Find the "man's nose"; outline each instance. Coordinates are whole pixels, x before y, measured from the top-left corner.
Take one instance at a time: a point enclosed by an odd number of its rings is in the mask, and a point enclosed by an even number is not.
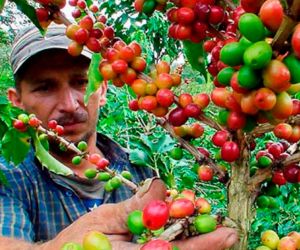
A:
[[[78,109],[79,105],[78,95],[77,95],[76,91],[75,91],[70,88],[69,88],[62,89],[62,91],[60,97],[62,99],[57,101],[60,103],[60,107],[59,107],[61,112],[68,112],[70,113],[75,111]]]

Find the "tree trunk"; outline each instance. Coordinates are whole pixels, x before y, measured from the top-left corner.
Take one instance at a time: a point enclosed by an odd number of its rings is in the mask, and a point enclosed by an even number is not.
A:
[[[240,241],[231,250],[244,250],[248,249],[248,240],[249,234],[251,227],[251,223],[253,216],[251,210],[252,202],[252,193],[249,191],[248,184],[250,177],[250,170],[248,162],[249,160],[249,150],[245,147],[242,154],[241,158],[236,164],[232,164],[231,174],[232,172],[231,181],[228,190],[228,210],[229,216],[237,225],[239,230],[240,236]]]

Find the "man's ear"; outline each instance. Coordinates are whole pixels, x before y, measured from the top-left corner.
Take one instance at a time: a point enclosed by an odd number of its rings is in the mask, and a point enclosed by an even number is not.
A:
[[[7,92],[7,97],[12,104],[13,106],[23,109],[24,107],[21,101],[21,97],[17,90],[14,88],[9,88]]]
[[[105,105],[106,103],[106,95],[107,93],[108,85],[107,81],[103,81],[102,85],[100,86],[98,92],[99,90],[100,95],[100,99],[99,104],[100,107]]]

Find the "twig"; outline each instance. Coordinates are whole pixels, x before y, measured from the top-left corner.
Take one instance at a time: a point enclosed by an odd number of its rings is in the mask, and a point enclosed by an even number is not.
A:
[[[287,8],[284,18],[272,42],[272,47],[277,50],[280,50],[283,46],[292,32],[297,23],[297,19],[299,18],[300,5],[300,1],[298,0],[294,0],[289,4],[289,8]]]
[[[72,151],[78,155],[84,155],[84,153],[76,147],[74,143],[68,141],[62,137],[57,135],[57,134],[52,131],[48,130],[44,128],[41,125],[37,127],[37,131],[41,133],[47,134],[49,137],[65,146],[68,150]],[[115,176],[119,177],[122,182],[123,183],[127,186],[135,193],[138,191],[138,186],[134,183],[125,178],[121,175],[106,167],[103,171],[109,173],[111,176]]]
[[[265,169],[258,169],[255,174],[251,179],[248,186],[249,190],[253,192],[259,189],[261,183],[270,177],[272,173],[272,169],[275,167],[281,167],[281,168],[290,164],[300,162],[300,151],[295,154],[293,154],[297,151],[299,151],[298,146],[300,145],[300,141],[290,146],[286,151],[294,155],[292,155],[288,157],[284,160],[279,161],[275,161],[271,166]]]
[[[225,176],[225,172],[218,167],[213,161],[212,159],[208,158],[198,151],[197,148],[192,145],[187,141],[180,137],[175,134],[170,124],[164,119],[158,119],[157,117],[157,123],[169,132],[172,137],[178,140],[179,143],[194,156],[198,163],[201,164],[207,163],[220,177],[224,177]]]
[[[184,230],[185,229],[184,225],[187,223],[187,219],[182,219],[180,220],[179,220],[164,231],[158,238],[163,240],[170,241],[174,240],[176,237],[177,236],[181,234]]]

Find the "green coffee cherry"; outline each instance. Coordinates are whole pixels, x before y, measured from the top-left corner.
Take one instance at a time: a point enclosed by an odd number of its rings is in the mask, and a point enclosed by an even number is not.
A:
[[[87,143],[84,141],[80,141],[77,146],[78,149],[82,151],[86,151],[87,147]]]
[[[122,171],[121,175],[126,179],[128,180],[132,180],[132,174],[128,171]]]
[[[97,173],[97,171],[98,170],[94,169],[88,168],[90,169],[85,170],[84,174],[88,179],[92,179],[96,177]]]
[[[99,181],[108,181],[111,177],[111,175],[109,173],[105,172],[101,172],[97,175],[99,176],[97,177]]]
[[[111,180],[110,180],[106,182],[104,186],[105,191],[108,192],[112,192],[114,189],[111,184]]]
[[[78,155],[72,158],[72,164],[77,165],[79,165],[80,164],[82,159],[80,155],[79,157]]]
[[[18,116],[19,121],[20,120],[25,124],[27,124],[29,120],[29,116],[26,114],[21,114],[19,115]]]
[[[122,184],[122,182],[120,178],[121,177],[116,176],[114,177],[110,180],[111,184],[111,186],[115,189],[119,188]]]

